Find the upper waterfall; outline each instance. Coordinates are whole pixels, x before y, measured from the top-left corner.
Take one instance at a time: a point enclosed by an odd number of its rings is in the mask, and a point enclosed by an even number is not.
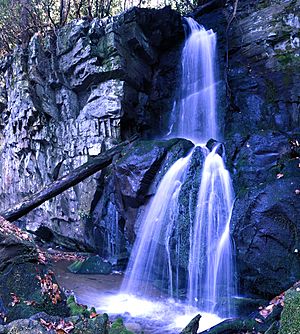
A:
[[[206,143],[210,138],[219,139],[217,128],[216,101],[215,65],[216,34],[211,30],[207,30],[191,18],[185,18],[188,28],[188,36],[182,52],[182,75],[178,98],[174,104],[174,109],[173,111],[176,115],[176,122],[174,126],[174,134],[179,137],[183,137],[191,140],[196,143]]]

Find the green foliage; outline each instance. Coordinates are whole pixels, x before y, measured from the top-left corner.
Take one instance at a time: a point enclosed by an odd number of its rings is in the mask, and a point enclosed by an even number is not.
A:
[[[284,308],[281,317],[281,321],[280,330],[279,334],[299,334],[300,322],[300,289],[298,284],[297,286],[288,290],[285,294]]]
[[[93,307],[89,310],[86,305],[82,305],[77,303],[74,296],[72,294],[67,300],[67,305],[70,310],[70,311],[71,316],[78,316],[86,318],[90,318],[91,316],[92,315],[97,313],[94,307]]]
[[[95,17],[103,18],[109,16],[116,15],[132,6],[143,7],[161,8],[168,5],[182,13],[190,12],[198,6],[204,4],[208,0],[110,0],[19,0],[0,0],[0,57],[11,52],[16,45],[21,44],[26,47],[31,36],[37,32],[44,34],[63,26],[67,23],[74,19],[85,18],[91,19]]]
[[[134,334],[134,333],[126,329],[126,327],[124,326],[122,318],[118,318],[118,319],[114,321],[108,333],[111,334]]]

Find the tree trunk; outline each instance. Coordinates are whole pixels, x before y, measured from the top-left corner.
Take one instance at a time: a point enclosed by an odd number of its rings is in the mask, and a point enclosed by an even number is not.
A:
[[[90,176],[106,167],[112,163],[113,157],[120,153],[128,144],[137,139],[136,135],[127,141],[123,142],[109,150],[100,154],[96,157],[92,158],[86,163],[70,172],[68,175],[62,177],[51,183],[36,193],[28,197],[22,202],[4,212],[0,213],[0,216],[11,222],[15,221],[28,213],[46,201],[54,197],[73,186],[74,186]]]
[[[31,1],[29,0],[22,0],[20,1],[21,7],[20,19],[21,39],[22,47],[25,49],[27,46],[29,42],[31,35],[30,37],[29,24],[29,12],[31,9]]]

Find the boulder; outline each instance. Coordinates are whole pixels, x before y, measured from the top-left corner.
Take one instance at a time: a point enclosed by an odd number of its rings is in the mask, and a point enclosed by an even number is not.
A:
[[[193,145],[190,141],[182,139],[173,139],[169,140],[144,140],[136,142],[129,148],[124,150],[119,158],[114,162],[113,166],[105,171],[98,180],[98,188],[95,197],[98,200],[94,202],[92,222],[87,227],[92,239],[98,241],[95,245],[98,249],[100,256],[107,258],[122,256],[123,268],[126,263],[125,258],[128,257],[128,252],[134,242],[137,226],[135,226],[136,219],[145,204],[156,191],[159,182],[168,169],[177,159],[186,155],[191,149]]]
[[[45,262],[45,258],[43,254],[35,245],[32,237],[27,233],[23,231],[1,218],[0,219],[0,297],[1,317],[9,322],[13,320],[27,318],[36,313],[43,311],[51,315],[68,316],[69,311],[66,305],[65,295],[60,289],[56,281],[52,271],[50,271]]]
[[[157,187],[157,185],[167,170],[178,158],[185,155],[193,146],[192,142],[182,139],[172,139],[167,141],[163,140],[157,140],[141,141],[135,144],[130,148],[122,153],[122,157],[118,159],[115,165],[115,182],[117,186],[116,190],[118,195],[122,197],[122,203],[124,207],[137,207],[145,202],[145,198],[153,193],[154,187],[150,188],[154,180]],[[158,178],[156,176],[157,172],[160,174]],[[165,160],[166,164],[162,164]]]
[[[36,320],[26,319],[19,319],[21,320],[16,320],[5,326],[0,326],[0,334],[16,334],[20,333],[25,334],[53,334],[56,332],[53,330],[48,331],[47,328],[42,326],[40,322]]]
[[[197,333],[199,326],[199,322],[201,318],[201,315],[199,314],[195,316],[190,322],[180,333],[181,334],[197,334]]]
[[[300,208],[298,199],[300,178],[298,143],[299,137],[297,133],[287,135],[281,132],[268,130],[255,133],[243,139],[237,134],[234,138],[232,146],[227,144],[231,152],[234,174],[234,183],[237,194],[232,216],[233,235],[235,242],[237,254],[237,267],[241,293],[259,295],[264,298],[270,298],[273,294],[277,294],[286,289],[296,280],[299,273],[298,235],[300,230],[298,219]]]
[[[300,276],[299,237],[300,230],[299,219],[300,205],[298,189],[300,182],[300,176],[298,177],[284,177],[259,186],[239,195],[235,203],[233,212],[232,221],[234,226],[233,235],[236,247],[237,268],[241,291],[245,293],[269,297],[278,294],[289,287]]]

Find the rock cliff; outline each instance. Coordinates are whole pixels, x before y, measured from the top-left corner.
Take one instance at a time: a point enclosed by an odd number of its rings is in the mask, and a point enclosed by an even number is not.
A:
[[[231,107],[228,112],[225,130],[237,197],[233,214],[234,236],[236,247],[241,290],[269,297],[284,290],[296,280],[300,273],[300,259],[298,255],[299,241],[299,216],[300,212],[299,199],[300,173],[299,162],[300,98],[299,72],[300,58],[299,21],[300,1],[240,1],[236,17],[228,31],[229,49],[228,82],[231,92]]]
[[[164,131],[165,119],[172,103],[173,88],[176,81],[178,51],[183,34],[180,15],[168,7],[161,10],[151,10],[134,8],[115,17],[105,19],[81,20],[74,21],[46,37],[38,35],[33,36],[27,49],[16,48],[13,54],[1,62],[0,121],[0,210],[4,210],[54,180],[87,161],[91,157],[110,147],[132,133],[140,132],[152,134]],[[35,231],[41,225],[51,227],[52,231],[85,243],[85,224],[90,215],[91,204],[94,198],[99,176],[92,177],[36,209],[25,218],[18,221],[19,225]]]

